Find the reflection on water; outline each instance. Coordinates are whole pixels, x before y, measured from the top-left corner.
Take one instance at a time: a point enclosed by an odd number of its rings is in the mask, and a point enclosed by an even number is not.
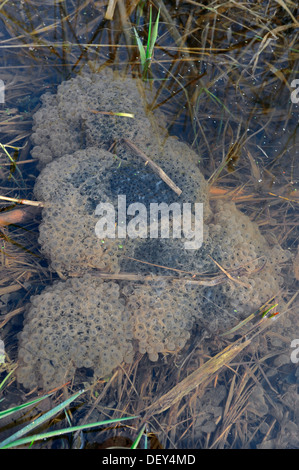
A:
[[[286,8],[271,1],[264,5],[243,2],[240,6],[216,2],[208,8],[187,3],[178,7],[170,2],[162,4],[158,39],[149,75],[153,94],[152,109],[163,114],[170,133],[189,143],[197,153],[201,171],[208,182],[212,213],[231,200],[257,225],[270,246],[280,246],[293,255],[284,263],[282,284],[278,293],[279,304],[269,295],[269,304],[256,307],[250,301],[244,317],[256,314],[228,336],[221,336],[200,324],[194,325],[190,339],[182,350],[176,353],[165,351],[156,364],[138,352],[131,365],[125,364],[109,377],[92,384],[89,403],[74,417],[78,423],[88,417],[92,422],[106,417],[120,417],[121,410],[135,415],[145,410],[151,432],[155,432],[163,447],[206,448],[298,448],[298,375],[290,342],[299,337],[297,313],[298,265],[298,106],[291,81],[298,78],[298,10],[293,6]],[[1,142],[5,147],[1,154],[2,195],[33,200],[32,189],[39,171],[31,153],[32,116],[40,106],[40,96],[47,92],[55,93],[60,82],[77,75],[91,59],[94,72],[108,65],[128,76],[140,74],[138,51],[134,43],[133,26],[139,25],[139,35],[147,39],[149,8],[133,2],[129,10],[119,1],[111,20],[106,19],[107,5],[92,0],[81,3],[69,1],[26,1],[17,3],[7,2],[0,11],[1,31],[0,42],[1,60],[0,77],[5,83],[5,103],[0,105]],[[37,241],[39,216],[25,224],[2,228],[0,292],[1,296],[1,335],[7,355],[5,363],[0,365],[4,378],[17,361],[17,332],[22,330],[23,315],[30,296],[39,293],[58,276],[48,269],[47,261],[40,256]],[[3,389],[2,409],[27,400],[23,390],[14,381]],[[138,422],[135,429],[123,429],[91,434],[88,439],[99,444],[116,435],[134,440],[139,427]],[[73,390],[81,383],[92,382],[92,370],[80,368]],[[218,312],[229,317],[233,312],[216,301],[211,307],[211,315]],[[225,274],[214,266],[214,270],[204,272],[205,278],[212,274]],[[205,289],[205,302],[211,302],[211,287]],[[273,256],[272,263],[279,276],[279,264]],[[122,102],[112,111],[122,111]],[[245,334],[246,346],[238,340]],[[5,429],[2,435],[6,437],[12,431]],[[261,283],[266,281],[261,270]]]

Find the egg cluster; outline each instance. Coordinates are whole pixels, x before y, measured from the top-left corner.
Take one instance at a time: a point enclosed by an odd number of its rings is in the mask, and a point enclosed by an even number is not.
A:
[[[161,125],[164,118],[159,115],[159,125],[156,125],[157,121],[149,120],[148,97],[142,86],[138,86],[138,82],[128,78],[120,79],[109,69],[104,69],[100,74],[84,71],[79,75],[60,84],[55,95],[47,93],[42,96],[42,107],[35,113],[34,118],[32,139],[35,146],[32,152],[32,156],[40,160],[40,166],[44,166],[52,160],[86,147],[95,146],[109,148],[112,143],[120,139],[127,138],[138,144],[142,142],[151,142],[154,130],[159,134],[163,134]]]
[[[96,236],[95,229],[98,218],[95,214],[95,208],[100,201],[105,202],[110,201],[105,190],[105,182],[103,174],[112,166],[115,160],[112,154],[101,149],[90,147],[52,162],[44,168],[37,180],[34,191],[37,199],[45,201],[45,207],[43,211],[43,218],[40,228],[39,242],[43,253],[50,261],[51,268],[64,277],[73,274],[81,274],[93,268],[109,272],[118,272],[120,268],[119,258],[127,254],[133,255],[133,241],[129,239],[108,238],[100,239]]]
[[[85,73],[60,85],[56,95],[45,94],[43,104],[34,117],[33,156],[39,158],[42,168],[34,189],[36,198],[44,202],[39,241],[43,253],[49,261],[50,268],[64,280],[57,281],[32,299],[20,338],[18,380],[26,387],[37,385],[48,389],[65,382],[82,367],[91,369],[97,378],[108,374],[123,361],[130,362],[135,351],[148,354],[150,360],[157,361],[159,354],[177,351],[185,346],[195,324],[216,331],[224,331],[254,311],[279,291],[282,281],[280,264],[289,259],[289,254],[276,246],[270,246],[254,223],[231,202],[210,202],[207,183],[199,169],[197,154],[185,144],[172,137],[163,138],[163,132],[155,126],[146,111],[138,83],[131,79],[114,79],[111,70],[100,74]],[[182,230],[181,237],[119,237],[118,199],[126,195],[125,209],[135,202],[142,203],[149,211],[152,203],[190,205],[194,230],[195,203],[203,203],[202,244],[198,249],[187,249],[188,234]],[[115,208],[115,237],[98,237],[95,230],[98,219],[97,206],[104,202]],[[126,278],[101,281],[95,274],[102,273],[131,274]],[[156,171],[157,167],[169,177],[175,186],[170,187]],[[116,112],[134,113],[135,119],[110,114]],[[175,222],[169,214],[170,232]],[[146,280],[140,280],[141,275],[147,275]],[[175,188],[181,188],[179,195]]]
[[[174,352],[183,348],[189,338],[196,314],[192,301],[189,297],[188,292],[184,287],[175,286],[171,284],[162,281],[153,285],[148,284],[133,288],[129,286],[123,289],[123,293],[127,299],[126,304],[128,309],[134,319],[133,326],[133,336],[137,343],[139,352],[143,354],[147,353],[150,360],[154,361],[158,360],[159,353]]]
[[[202,250],[203,254],[206,246],[209,252],[209,258],[213,260],[215,270],[221,273],[217,263],[228,273],[226,281],[212,287],[205,287],[201,293],[200,303],[204,322],[220,329],[230,327],[237,318],[241,318],[255,311],[271,298],[278,295],[283,279],[281,275],[282,264],[291,258],[291,254],[286,250],[282,250],[278,245],[270,246],[260,231],[257,224],[253,222],[231,202],[217,202],[213,207],[213,219],[209,226],[209,234]],[[210,272],[214,269],[210,266]]]
[[[76,370],[83,367],[92,368],[96,376],[102,377],[108,374],[124,360],[128,362],[133,358],[132,332],[133,330],[132,319],[121,298],[118,284],[114,282],[104,282],[87,274],[80,278],[70,278],[66,282],[58,281],[52,286],[47,287],[41,294],[31,298],[31,307],[27,315],[24,328],[20,335],[19,356],[19,366],[17,372],[17,379],[27,388],[37,384],[44,389],[48,389],[63,383],[72,378]]]

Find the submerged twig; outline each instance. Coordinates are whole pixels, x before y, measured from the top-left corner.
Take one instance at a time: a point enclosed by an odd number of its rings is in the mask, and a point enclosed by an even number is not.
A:
[[[149,165],[153,170],[179,197],[182,193],[182,190],[175,184],[161,168],[154,162],[143,152],[129,140],[127,139],[123,139],[124,142],[140,157],[145,161],[145,163]]]
[[[220,264],[209,255],[209,256],[212,260],[219,268],[230,280],[248,288],[252,287],[250,285],[243,282],[237,279],[230,275],[230,273],[225,270]]]
[[[25,199],[21,199],[13,198],[5,196],[0,196],[0,200],[4,200],[6,201],[13,202],[21,204],[34,206],[39,207],[44,207],[44,203],[39,201],[33,201]]]
[[[155,281],[160,282],[162,281],[179,282],[181,285],[184,281],[186,284],[193,285],[214,286],[226,281],[228,277],[227,271],[225,271],[225,275],[215,275],[209,278],[205,277],[205,278],[198,279],[199,274],[189,273],[193,276],[189,278],[183,277],[162,275],[146,274],[146,275],[127,272],[119,273],[113,273],[97,271],[94,270],[90,272],[93,275],[105,279],[115,280],[138,281]],[[248,270],[241,267],[231,270],[232,273],[238,276],[253,274],[262,270],[265,265],[263,262],[263,265],[249,272]],[[183,272],[186,274],[187,272],[174,269],[163,266],[158,266],[165,269],[172,269],[179,272]],[[146,262],[144,264],[152,264]],[[143,262],[144,261],[136,260],[137,261]]]
[[[92,271],[91,274],[95,276],[100,278],[112,280],[135,281],[148,281],[159,282],[163,281],[178,282],[181,284],[184,282],[187,284],[195,285],[212,286],[220,284],[226,280],[226,276],[217,276],[209,280],[209,279],[202,280],[187,278],[182,278],[171,276],[159,276],[148,274],[150,275],[146,275],[131,273],[111,273],[96,271]]]
[[[0,213],[0,226],[4,226],[7,225],[24,223],[25,222],[32,219],[39,211],[40,207],[33,206],[29,206],[21,209],[17,209]]]

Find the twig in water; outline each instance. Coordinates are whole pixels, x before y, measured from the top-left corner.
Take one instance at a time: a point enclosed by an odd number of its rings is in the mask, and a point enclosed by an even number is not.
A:
[[[153,170],[179,197],[182,193],[182,190],[171,180],[163,170],[144,153],[128,139],[123,139],[126,144],[140,157],[145,161],[145,163],[149,165]]]
[[[13,202],[21,204],[34,206],[39,207],[44,207],[44,203],[39,201],[33,201],[24,199],[20,199],[3,196],[0,196],[0,200],[4,200],[6,201]]]

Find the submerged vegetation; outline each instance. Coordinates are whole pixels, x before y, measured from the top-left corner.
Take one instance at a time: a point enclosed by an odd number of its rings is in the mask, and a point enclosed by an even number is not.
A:
[[[71,403],[84,393],[84,389],[74,394],[69,398],[38,418],[34,419],[31,423],[21,429],[0,443],[0,449],[5,449],[22,445],[29,443],[32,446],[36,441],[72,433],[83,430],[106,425],[111,425],[116,422],[121,422],[137,418],[133,416],[118,418],[120,419],[107,420],[95,423],[92,423],[79,426],[70,426],[67,428],[49,432],[36,434],[25,437],[24,436],[48,421],[61,411],[66,410]],[[0,419],[10,415],[11,414],[32,406],[49,397],[52,394],[49,394],[31,401],[25,404],[0,412]]]
[[[32,188],[37,174],[36,161],[30,157],[32,117],[44,92],[55,91],[58,84],[75,75],[88,63],[97,71],[109,65],[125,74],[147,78],[156,92],[151,107],[162,111],[166,118],[169,133],[184,139],[197,151],[201,169],[209,183],[210,198],[234,200],[242,211],[258,224],[269,243],[278,243],[294,254],[285,271],[284,305],[276,305],[274,299],[221,338],[208,331],[198,331],[181,353],[169,355],[155,365],[139,354],[131,365],[120,366],[112,376],[92,383],[86,383],[86,370],[80,376],[86,390],[85,403],[78,399],[76,385],[69,383],[49,397],[53,409],[63,393],[63,401],[75,396],[74,426],[87,426],[90,421],[97,423],[125,416],[142,416],[123,428],[107,425],[104,431],[89,433],[89,443],[100,443],[116,437],[132,439],[129,447],[144,431],[146,422],[150,445],[177,448],[274,448],[299,446],[296,415],[298,373],[290,360],[290,341],[298,336],[298,257],[297,253],[298,239],[298,126],[299,104],[291,100],[292,81],[299,78],[299,7],[291,0],[243,2],[221,1],[204,2],[186,1],[119,1],[73,0],[56,1],[25,0],[17,3],[4,1],[0,3],[1,34],[0,38],[1,78],[5,84],[5,103],[0,105],[1,134],[0,138],[1,206],[0,337],[5,343],[5,362],[0,364],[0,401],[2,410],[28,402],[28,395],[38,396],[37,389],[26,394],[15,381],[17,333],[22,327],[22,316],[32,294],[39,292],[53,277],[39,253],[38,234],[39,211],[19,215],[13,220],[5,216],[20,208],[19,200],[33,201]],[[35,416],[18,410],[18,419],[14,422],[7,417],[0,422],[0,433],[2,442],[14,433],[13,426],[22,427]],[[65,414],[56,420],[57,427],[69,426]],[[115,114],[125,112],[120,102]],[[281,321],[285,329],[275,329]],[[45,446],[44,442],[36,442],[34,446]]]

